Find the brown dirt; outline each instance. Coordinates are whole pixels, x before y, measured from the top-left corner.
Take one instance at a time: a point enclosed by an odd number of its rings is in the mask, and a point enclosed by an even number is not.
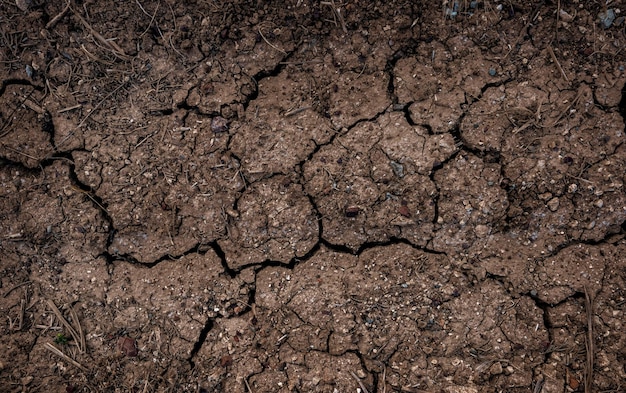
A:
[[[120,2],[88,1],[52,2],[22,0],[0,2],[0,323],[4,331],[0,347],[0,392],[448,392],[622,392],[626,387],[625,289],[626,285],[626,135],[626,35],[622,0],[608,4],[618,18],[606,29],[599,20],[601,2],[407,1],[150,1]]]

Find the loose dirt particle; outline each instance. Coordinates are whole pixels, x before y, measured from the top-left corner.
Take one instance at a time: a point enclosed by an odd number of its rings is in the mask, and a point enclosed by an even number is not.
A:
[[[138,356],[138,351],[137,344],[136,340],[130,337],[126,336],[118,337],[117,346],[117,350],[125,356],[130,357],[134,357]]]

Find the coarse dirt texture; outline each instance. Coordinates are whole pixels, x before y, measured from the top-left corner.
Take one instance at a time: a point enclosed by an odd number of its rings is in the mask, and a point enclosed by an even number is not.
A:
[[[622,392],[626,387],[626,191],[626,71],[625,1],[478,1],[210,1],[136,0],[131,2],[7,0],[0,2],[0,318],[0,392],[447,392]]]

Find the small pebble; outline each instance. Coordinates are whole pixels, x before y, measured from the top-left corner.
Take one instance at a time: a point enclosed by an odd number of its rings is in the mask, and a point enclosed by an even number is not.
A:
[[[390,164],[394,173],[397,177],[402,178],[404,177],[404,166],[394,161],[390,161]]]
[[[611,27],[616,18],[615,11],[612,9],[608,9],[605,11],[603,11],[598,14],[598,18],[605,29],[607,29]]]
[[[565,11],[561,9],[559,12],[559,17],[561,21],[568,23],[572,22],[573,18],[574,19],[572,15]]]
[[[493,77],[496,76],[497,73],[495,69],[494,68],[490,68],[488,72],[489,72],[489,75]]]
[[[549,201],[547,203],[548,208],[553,212],[556,212],[554,211],[558,210],[559,204],[559,199],[560,198],[557,197],[553,198]]]
[[[491,375],[497,375],[502,374],[503,370],[502,364],[500,362],[496,362],[490,367],[489,371]]]
[[[220,116],[217,116],[211,119],[211,130],[215,133],[217,134],[222,133],[227,133],[229,129],[228,122],[228,120]]]
[[[345,208],[345,216],[349,218],[353,218],[357,216],[358,215],[360,211],[359,207],[355,206],[349,206]]]

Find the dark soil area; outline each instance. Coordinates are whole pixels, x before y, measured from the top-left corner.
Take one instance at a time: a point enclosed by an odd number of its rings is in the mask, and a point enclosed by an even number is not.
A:
[[[467,393],[490,392],[623,392],[626,386],[626,198],[626,26],[624,1],[314,1],[199,1],[3,0],[0,4],[0,327],[0,392],[420,392]]]

